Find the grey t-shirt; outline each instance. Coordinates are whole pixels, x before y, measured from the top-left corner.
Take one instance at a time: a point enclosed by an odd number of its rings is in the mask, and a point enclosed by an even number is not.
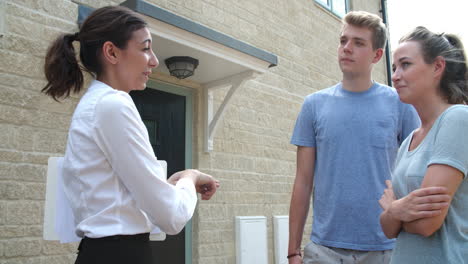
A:
[[[395,240],[386,238],[381,229],[378,217],[382,211],[378,203],[385,187],[385,181],[390,178],[399,145],[409,133],[419,126],[419,119],[413,107],[401,102],[395,90],[387,86],[375,83],[365,92],[351,92],[343,89],[341,83],[307,96],[297,120],[291,142],[297,146],[316,147],[316,158],[314,180],[312,241],[325,246],[368,251],[376,251],[392,249]]]
[[[419,146],[412,151],[408,151],[411,140],[412,134],[403,142],[397,157],[396,166],[392,178],[395,195],[399,199],[420,187],[429,165],[434,164],[444,164],[455,168],[463,173],[464,179],[455,194],[444,222],[440,229],[427,238],[420,235],[408,233],[402,230],[398,236],[391,263],[396,264],[409,263],[413,264],[422,263],[426,264],[435,263],[445,264],[450,263],[459,264],[468,263],[468,183],[466,176],[468,168],[468,106],[456,105],[449,108],[441,114]]]

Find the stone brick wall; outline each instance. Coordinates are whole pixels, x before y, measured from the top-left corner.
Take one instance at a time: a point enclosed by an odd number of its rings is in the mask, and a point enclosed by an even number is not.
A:
[[[45,177],[47,160],[49,156],[63,155],[69,121],[77,99],[76,97],[63,104],[58,104],[40,94],[40,90],[45,84],[42,69],[44,57],[48,43],[58,32],[76,29],[76,5],[68,1],[16,1],[3,1],[0,6],[4,12],[4,34],[0,39],[0,263],[71,263],[77,245],[62,245],[42,241],[42,230],[45,189]]]
[[[194,135],[194,167],[211,173],[222,181],[222,188],[212,201],[200,203],[193,221],[193,263],[235,263],[235,239],[234,216],[263,215],[268,218],[268,243],[270,264],[274,262],[272,215],[288,215],[290,194],[295,172],[295,147],[288,144],[292,129],[304,97],[308,94],[338,82],[341,76],[337,63],[336,51],[340,26],[340,20],[310,0],[169,0],[150,0],[148,1],[168,10],[277,55],[279,60],[278,65],[254,80],[249,81],[237,92],[219,125],[214,140],[214,151],[209,154],[203,153],[202,103],[199,90],[195,92]],[[120,1],[16,0],[3,0],[0,5],[6,15],[1,17],[4,27],[0,35],[0,264],[13,263],[73,263],[77,244],[63,245],[42,240],[42,229],[47,157],[63,155],[70,118],[79,96],[58,104],[39,93],[45,83],[42,70],[44,56],[50,41],[60,32],[76,32],[77,2],[94,7],[120,3]],[[352,8],[378,13],[380,1],[352,0]],[[374,69],[375,80],[385,82],[386,76],[383,60]],[[219,104],[227,91],[221,89],[215,93],[215,103]],[[309,218],[303,239],[306,244],[311,227]]]
[[[269,263],[274,263],[273,215],[288,215],[290,197],[295,171],[296,148],[288,143],[298,113],[306,95],[334,84],[342,78],[338,65],[336,52],[341,24],[339,19],[311,1],[240,1],[238,5],[231,7],[229,1],[216,2],[217,16],[227,16],[239,14],[251,14],[246,16],[253,25],[240,31],[235,24],[231,27],[208,17],[204,17],[203,22],[216,29],[221,30],[258,47],[275,53],[279,58],[278,65],[256,79],[248,82],[237,92],[216,133],[214,143],[214,151],[208,155],[198,151],[199,168],[210,172],[222,180],[222,189],[211,203],[199,203],[199,213],[196,217],[198,224],[198,242],[194,247],[198,254],[194,263],[236,263],[234,216],[262,215],[267,217],[268,235]],[[379,1],[361,1],[355,8],[377,13],[379,9]],[[384,59],[375,66],[374,79],[385,84],[386,76]],[[310,215],[303,238],[303,246],[308,242],[311,229]],[[220,90],[215,96],[219,104],[227,91]],[[199,19],[194,15],[189,15],[195,20]],[[202,140],[197,143],[202,147]],[[259,15],[254,14],[258,9]]]

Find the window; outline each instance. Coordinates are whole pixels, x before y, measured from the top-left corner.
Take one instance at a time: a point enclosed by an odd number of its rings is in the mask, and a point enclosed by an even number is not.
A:
[[[314,0],[325,8],[329,10],[333,13],[339,17],[342,17],[347,13],[348,9],[348,0]]]

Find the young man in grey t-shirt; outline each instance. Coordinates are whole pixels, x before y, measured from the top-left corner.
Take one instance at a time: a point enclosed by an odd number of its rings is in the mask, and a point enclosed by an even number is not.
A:
[[[392,88],[372,81],[371,74],[373,66],[381,59],[386,41],[386,28],[378,16],[365,12],[350,12],[344,17],[338,50],[339,65],[343,74],[342,81],[336,85],[307,96],[297,120],[291,143],[297,145],[297,171],[291,200],[290,213],[288,258],[290,263],[302,263],[301,248],[302,236],[310,203],[310,197],[313,190],[313,223],[311,241],[304,250],[304,263],[388,263],[394,241],[386,238],[380,227],[379,218],[381,211],[378,201],[385,187],[385,180],[390,179],[393,165],[399,145],[413,129],[419,126],[419,120],[413,107],[400,102],[398,95]]]

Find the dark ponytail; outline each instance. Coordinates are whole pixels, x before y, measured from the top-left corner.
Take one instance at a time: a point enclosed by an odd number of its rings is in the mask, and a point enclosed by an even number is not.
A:
[[[444,36],[453,48],[446,57],[446,70],[443,77],[441,81],[441,86],[445,85],[450,92],[447,95],[450,103],[468,103],[468,91],[467,82],[468,78],[466,54],[464,53],[464,49],[463,45],[461,41],[456,35],[448,34],[444,34]]]
[[[449,104],[468,104],[468,91],[467,82],[468,78],[467,67],[467,61],[462,42],[456,35],[448,34],[436,34],[430,31],[427,28],[419,26],[399,40],[400,43],[407,41],[415,41],[420,44],[424,60],[428,64],[433,63],[435,59],[439,56],[443,57],[446,64],[444,73],[440,82],[440,92]]]
[[[83,76],[82,69],[97,78],[102,73],[103,69],[101,59],[101,51],[103,44],[107,41],[111,42],[120,49],[125,49],[128,42],[132,37],[133,32],[147,26],[146,22],[141,18],[136,13],[125,7],[119,6],[106,6],[98,9],[91,13],[82,24],[78,33],[74,34],[64,34],[59,36],[51,45],[48,50],[45,60],[44,71],[48,83],[41,91],[56,100],[68,97],[71,92],[78,93],[82,89],[83,83]],[[72,43],[76,40],[80,42],[80,59],[82,67],[78,62],[75,50]]]
[[[69,96],[71,91],[78,93],[81,89],[83,85],[83,75],[78,62],[73,44],[77,34],[62,34],[54,41],[48,49],[45,59],[44,70],[46,78],[48,82],[46,86],[41,91],[50,96],[56,101],[60,98],[65,98]]]

